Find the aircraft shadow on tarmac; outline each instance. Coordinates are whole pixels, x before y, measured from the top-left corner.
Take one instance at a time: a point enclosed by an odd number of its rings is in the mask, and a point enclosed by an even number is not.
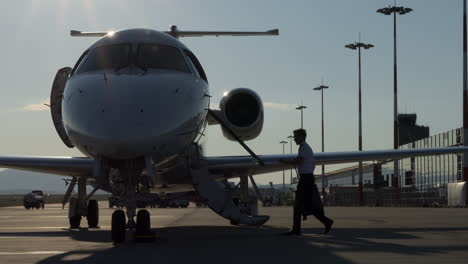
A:
[[[335,228],[330,235],[320,235],[324,229],[314,228],[303,229],[305,235],[298,237],[288,237],[278,235],[287,230],[282,227],[266,226],[257,228],[238,226],[180,226],[155,229],[160,239],[151,243],[137,243],[130,241],[101,250],[75,250],[45,258],[37,263],[43,264],[50,263],[125,263],[151,260],[162,263],[210,262],[236,263],[258,261],[267,262],[293,261],[297,263],[302,263],[314,261],[337,263],[353,263],[341,257],[336,253],[349,252],[359,253],[374,252],[382,252],[406,255],[425,255],[431,253],[449,253],[453,251],[468,251],[468,242],[461,245],[453,246],[407,245],[408,240],[422,239],[416,233],[423,232],[435,232],[439,233],[468,231],[468,227],[438,228],[374,228],[370,229],[352,228]],[[109,230],[94,230],[90,232],[69,230],[61,232],[0,233],[1,236],[9,236],[54,237],[68,235],[74,240],[110,243]],[[385,239],[386,241],[372,242],[376,239]],[[406,240],[404,244],[400,240]]]

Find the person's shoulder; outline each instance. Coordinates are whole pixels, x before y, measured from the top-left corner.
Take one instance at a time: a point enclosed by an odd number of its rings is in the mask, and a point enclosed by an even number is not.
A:
[[[313,154],[313,151],[309,144],[305,142],[303,143],[304,147],[303,147],[305,151],[312,152]]]

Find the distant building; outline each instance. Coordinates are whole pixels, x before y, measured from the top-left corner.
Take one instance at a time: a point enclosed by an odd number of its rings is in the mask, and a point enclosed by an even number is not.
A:
[[[399,145],[400,146],[425,138],[429,137],[429,127],[417,125],[416,123],[417,119],[417,115],[415,113],[411,114],[398,114],[399,129],[399,133],[398,137]]]
[[[393,175],[393,162],[363,164],[363,183],[365,187],[381,188],[390,187],[396,188],[407,187],[413,187],[421,191],[427,190],[433,188],[444,187],[448,183],[462,181],[462,154],[447,154],[445,155],[407,158],[399,160],[399,175]],[[422,138],[399,147],[400,149],[423,148],[432,148],[458,146],[462,145],[462,128],[458,128],[449,131],[428,137]],[[358,182],[358,166],[353,166],[346,168],[329,172],[325,175],[329,186],[357,186]],[[321,188],[321,175],[317,175],[316,178],[317,185]],[[424,127],[428,132],[429,128]]]

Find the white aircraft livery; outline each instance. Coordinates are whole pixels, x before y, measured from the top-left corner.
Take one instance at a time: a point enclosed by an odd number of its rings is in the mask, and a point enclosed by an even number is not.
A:
[[[81,219],[86,217],[89,227],[97,227],[99,218],[97,202],[90,198],[97,189],[109,192],[123,200],[126,211],[118,209],[113,212],[111,230],[114,243],[124,242],[127,229],[135,230],[136,234],[150,234],[150,214],[144,209],[137,210],[137,197],[152,193],[163,195],[195,195],[202,198],[211,209],[234,224],[263,225],[270,217],[256,214],[256,208],[250,206],[245,192],[249,179],[256,189],[253,175],[291,169],[295,166],[281,161],[295,159],[294,155],[257,155],[243,143],[257,137],[262,132],[264,113],[260,96],[251,89],[237,88],[230,91],[222,98],[218,109],[210,109],[210,95],[207,76],[199,60],[178,38],[183,37],[208,36],[266,36],[279,35],[279,31],[249,32],[181,31],[174,25],[167,32],[148,29],[130,29],[114,32],[91,32],[71,31],[72,36],[96,37],[100,38],[81,55],[73,68],[67,67],[58,70],[53,82],[50,99],[50,106],[53,123],[59,136],[68,148],[76,147],[86,157],[22,157],[0,156],[0,167],[72,176],[62,204],[69,202],[69,222],[71,227],[79,227]],[[401,159],[406,157],[457,153],[464,153],[468,148],[462,147],[448,148],[315,153],[316,165],[364,161]],[[219,125],[226,139],[239,142],[250,155],[243,156],[205,157],[202,141],[205,137],[204,130],[207,125]],[[229,182],[230,178],[240,178],[241,192],[241,202],[235,202]],[[78,196],[71,198],[71,194],[77,184]],[[86,190],[87,185],[94,187],[93,192],[88,194]]]

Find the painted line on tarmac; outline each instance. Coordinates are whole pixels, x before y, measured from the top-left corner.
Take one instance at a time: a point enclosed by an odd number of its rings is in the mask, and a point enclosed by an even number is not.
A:
[[[66,252],[61,251],[30,251],[28,252],[0,252],[0,255],[47,255],[62,254]]]
[[[17,238],[25,238],[30,239],[35,237],[21,236],[0,236],[0,239],[4,239]],[[39,237],[42,238],[44,237]]]
[[[28,227],[0,227],[0,230],[11,230],[32,229],[64,229],[69,230],[69,227],[67,226],[53,226],[55,227],[47,226],[41,226],[39,227],[32,226]],[[100,228],[109,228],[112,226],[100,226]],[[73,230],[79,230],[77,229],[70,229]],[[90,229],[93,230],[94,230],[94,228]],[[87,227],[82,227],[85,228]]]

